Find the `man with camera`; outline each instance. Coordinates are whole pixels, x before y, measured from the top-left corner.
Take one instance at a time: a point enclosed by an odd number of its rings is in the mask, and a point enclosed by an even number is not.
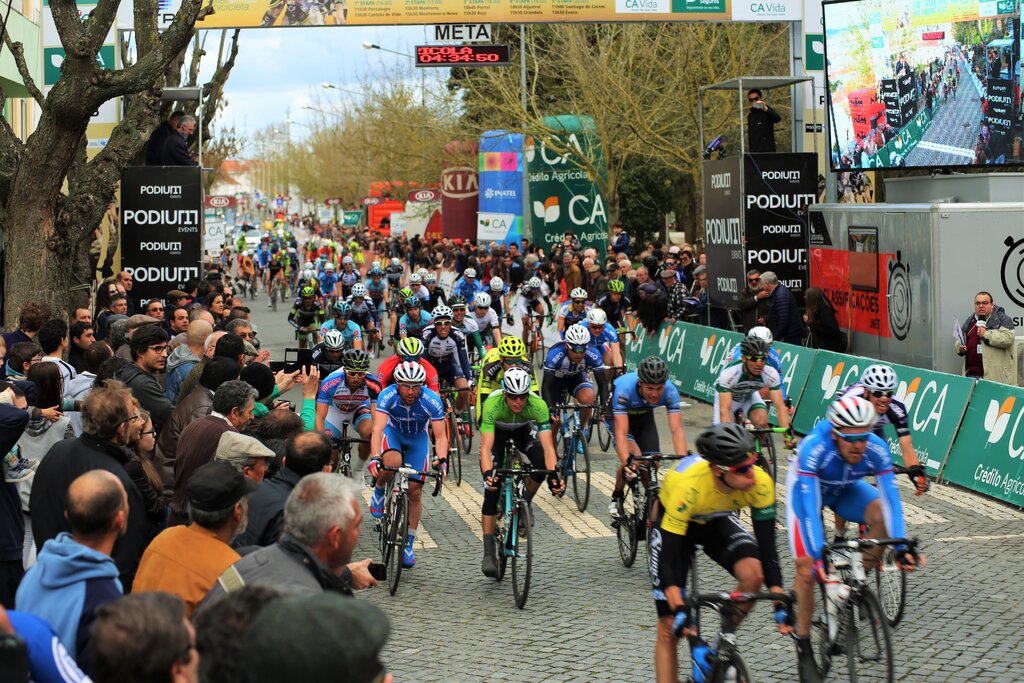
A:
[[[749,90],[747,98],[751,108],[747,117],[748,145],[749,153],[776,153],[776,147],[774,135],[774,125],[781,121],[781,116],[773,109],[767,105],[760,90],[756,88]]]

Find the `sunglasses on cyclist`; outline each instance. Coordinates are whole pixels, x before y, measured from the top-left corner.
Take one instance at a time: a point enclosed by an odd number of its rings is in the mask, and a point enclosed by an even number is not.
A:
[[[858,433],[852,434],[845,434],[834,430],[833,432],[835,436],[850,444],[856,444],[866,442],[871,435],[871,432]]]
[[[765,362],[767,357],[764,355],[758,355],[754,356],[748,355],[743,355],[744,359],[754,362]]]
[[[892,390],[887,390],[883,391],[879,390],[871,390],[870,395],[875,398],[892,397],[894,393]]]
[[[576,353],[583,353],[587,350],[587,346],[568,346],[568,351]]]
[[[728,472],[736,474],[745,474],[751,470],[755,465],[755,460],[752,458],[746,462],[741,464],[726,468]]]
[[[528,397],[528,394],[505,394],[507,400],[513,401],[517,401],[521,400],[525,401]]]

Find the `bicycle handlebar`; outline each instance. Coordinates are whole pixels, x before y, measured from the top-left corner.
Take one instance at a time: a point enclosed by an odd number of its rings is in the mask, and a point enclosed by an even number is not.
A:
[[[371,440],[359,437],[351,437],[345,436],[343,437],[331,437],[330,440],[333,447],[345,444],[369,444]]]
[[[558,471],[555,470],[528,468],[502,468],[493,470],[493,475],[520,477],[531,476],[535,474],[552,475],[558,475]]]
[[[381,466],[380,470],[400,473],[409,478],[416,476],[421,476],[425,478],[433,478],[436,482],[432,497],[438,496],[442,487],[442,482],[443,478],[441,472],[433,472],[421,471],[404,466],[397,467]]]
[[[789,432],[793,428],[773,427],[757,427],[752,425],[750,426],[746,426],[747,431],[753,434],[785,433]]]
[[[656,462],[670,460],[681,460],[692,455],[696,455],[694,453],[690,453],[682,455],[676,454],[665,454],[655,453],[638,456],[631,456],[632,462]]]
[[[564,403],[560,403],[553,406],[557,410],[579,410],[597,407],[595,404]]]
[[[907,538],[883,538],[879,539],[867,538],[854,538],[832,543],[825,546],[825,551],[830,552],[837,550],[851,550],[858,551],[865,547],[879,547],[897,545],[906,545],[909,552],[916,555],[916,549],[919,544],[918,538],[909,539]]]
[[[796,601],[795,593],[791,591],[782,593],[776,593],[768,591],[761,592],[724,592],[704,593],[689,595],[685,598],[684,605],[688,610],[698,606],[711,606],[725,604],[750,603],[760,601],[768,601],[779,602],[791,605]]]
[[[446,388],[441,390],[440,392],[442,395],[449,394],[454,394],[462,392],[470,392],[475,390],[474,387],[468,386],[463,388]]]

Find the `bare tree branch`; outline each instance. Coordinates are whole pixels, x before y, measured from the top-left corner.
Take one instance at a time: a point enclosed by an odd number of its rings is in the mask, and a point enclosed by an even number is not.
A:
[[[52,0],[49,4],[53,20],[66,56],[85,57],[95,56],[98,50],[91,50],[86,36],[86,32],[80,17],[76,0]],[[117,0],[100,0],[100,4],[113,3],[116,9]]]
[[[14,58],[18,71],[27,90],[36,102],[43,107],[45,99],[41,92],[35,84],[30,71],[25,60],[23,46],[20,42],[16,43],[12,42],[9,33],[5,32],[4,37],[4,42],[11,51]]]
[[[121,0],[103,0],[90,12],[88,18],[83,22],[84,36],[88,50],[96,54],[105,42],[115,20]]]

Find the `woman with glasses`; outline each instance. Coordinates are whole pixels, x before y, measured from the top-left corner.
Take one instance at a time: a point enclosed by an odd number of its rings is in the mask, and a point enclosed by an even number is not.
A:
[[[145,502],[146,513],[155,524],[161,529],[165,527],[168,509],[169,497],[164,495],[165,487],[158,468],[153,461],[156,439],[156,431],[150,414],[140,408],[136,400],[133,404],[140,418],[132,423],[139,428],[137,435],[133,433],[129,447],[132,453],[130,459],[123,465],[126,471],[138,488]]]

